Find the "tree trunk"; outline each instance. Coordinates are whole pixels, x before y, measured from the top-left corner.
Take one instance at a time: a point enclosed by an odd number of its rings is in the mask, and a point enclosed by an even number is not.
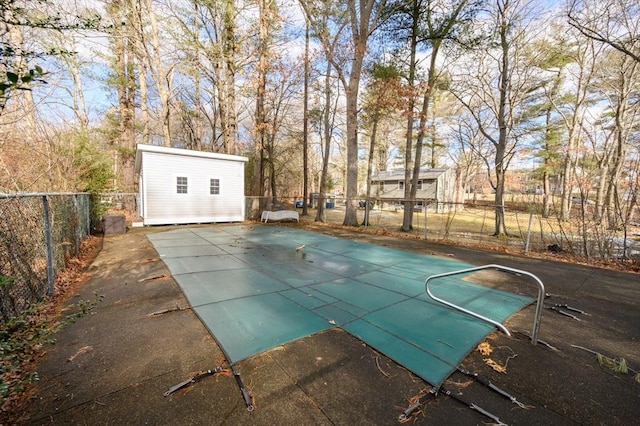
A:
[[[305,42],[304,65],[304,88],[303,111],[303,192],[303,199],[302,216],[308,216],[308,182],[309,178],[308,151],[308,133],[309,115],[308,111],[309,91],[309,70],[310,66],[309,59],[309,46],[310,40],[309,21],[305,14]]]
[[[125,191],[133,191],[135,183],[133,162],[135,149],[134,116],[135,112],[135,75],[134,71],[135,45],[135,36],[132,28],[123,28],[118,36],[113,38],[114,70],[118,77],[117,90],[118,96],[119,132],[119,154],[117,158],[120,168],[119,174],[121,178],[117,189]],[[130,23],[135,19],[134,11],[127,2],[114,2],[111,7],[110,13],[114,15],[114,19],[123,19]]]
[[[426,125],[429,112],[429,107],[433,91],[436,81],[436,61],[441,43],[439,40],[432,40],[432,48],[430,66],[428,73],[427,87],[423,97],[423,103],[419,123],[418,136],[416,142],[415,155],[415,159],[412,178],[411,182],[406,184],[411,186],[410,192],[411,206],[410,205],[411,214],[410,221],[413,217],[413,208],[415,204],[417,189],[417,185],[419,180],[422,158],[422,149],[426,131]]]
[[[410,184],[411,178],[413,142],[414,113],[415,103],[416,103],[414,90],[416,71],[416,59],[418,28],[418,21],[420,17],[420,12],[418,3],[414,0],[412,3],[412,9],[411,14],[412,24],[410,38],[410,52],[409,73],[407,82],[410,92],[406,113],[407,113],[407,119],[405,145],[405,157],[404,161],[405,171],[404,200],[403,221],[401,229],[404,232],[408,232],[412,229],[413,207],[413,202],[410,202],[411,196],[411,189]]]
[[[170,100],[173,83],[173,65],[168,66],[163,60],[162,51],[160,45],[160,32],[158,25],[157,17],[154,11],[151,0],[144,0],[143,18],[146,17],[150,26],[150,31],[146,31],[142,28],[149,43],[151,49],[145,51],[146,60],[157,91],[160,102],[160,111],[163,140],[165,146],[170,147],[172,146],[170,123],[171,110],[170,109]]]
[[[362,64],[363,52],[361,56],[357,54],[352,67],[349,79],[349,84],[346,90],[347,123],[346,127],[347,135],[347,173],[346,180],[347,184],[346,193],[346,204],[345,215],[343,223],[344,226],[358,226],[357,212],[358,156],[358,130],[357,113],[358,89]],[[364,50],[364,45],[359,47]]]
[[[257,90],[254,124],[253,192],[255,196],[264,196],[264,177],[265,173],[263,161],[266,137],[265,101],[268,47],[267,42],[268,32],[265,0],[259,0],[258,38]],[[272,163],[273,159],[270,154],[269,158]]]
[[[330,118],[331,111],[331,73],[332,67],[330,62],[327,62],[327,66],[325,80],[325,108],[323,116],[324,144],[323,162],[319,190],[319,197],[315,221],[324,222],[326,203],[327,180],[330,152],[331,154],[331,142],[332,126]]]
[[[494,236],[507,235],[505,220],[504,192],[505,184],[505,172],[502,161],[504,160],[504,150],[497,149],[495,159],[496,163],[495,170],[496,175],[495,200],[495,225]]]
[[[368,159],[367,170],[367,178],[366,183],[367,187],[365,201],[365,214],[362,225],[369,226],[369,219],[370,207],[369,202],[371,195],[371,179],[373,166],[373,162],[375,151],[377,132],[378,125],[379,121],[379,114],[375,111],[374,118],[370,138],[370,142]]]
[[[234,0],[224,0],[223,56],[224,60],[225,71],[223,87],[224,88],[225,118],[226,125],[224,135],[223,134],[225,152],[229,154],[236,154],[235,138],[237,125],[235,101],[235,53],[236,49],[235,34],[235,7]]]
[[[620,74],[621,81],[618,81],[617,104],[615,107],[615,121],[614,136],[615,144],[611,164],[611,172],[608,178],[608,187],[605,205],[608,210],[608,221],[610,229],[615,229],[619,224],[621,208],[617,208],[620,201],[619,196],[618,189],[627,151],[627,141],[631,126],[627,123],[628,119],[628,104],[631,97],[630,93],[634,91],[630,87],[635,79],[622,72]],[[635,74],[635,64],[630,67],[631,75]]]
[[[510,82],[509,77],[510,69],[510,47],[508,39],[508,34],[510,27],[506,14],[506,6],[501,12],[500,30],[501,60],[499,98],[499,104],[497,114],[497,121],[499,132],[496,148],[495,159],[496,184],[495,191],[495,224],[494,235],[498,236],[502,234],[506,234],[506,229],[504,219],[504,195],[506,166],[505,161],[505,153],[507,145],[507,108],[506,108],[510,93]]]

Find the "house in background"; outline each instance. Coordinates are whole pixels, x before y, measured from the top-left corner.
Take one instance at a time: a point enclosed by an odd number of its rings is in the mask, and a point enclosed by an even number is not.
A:
[[[247,157],[150,145],[138,144],[135,161],[135,171],[139,178],[138,214],[142,217],[144,225],[156,225],[202,223],[229,222],[243,221],[245,217],[244,170]]]
[[[452,169],[446,168],[437,168],[433,169],[421,169],[420,171],[416,194],[416,205],[419,206],[426,204],[431,208],[435,208],[439,211],[447,210],[452,207],[455,200],[455,174]],[[390,204],[400,204],[405,197],[404,193],[405,189],[405,174],[404,170],[384,172],[371,177],[371,195],[383,203]]]

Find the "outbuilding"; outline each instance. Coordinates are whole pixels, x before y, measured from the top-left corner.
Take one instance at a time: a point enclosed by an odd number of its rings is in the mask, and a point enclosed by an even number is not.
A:
[[[439,211],[446,210],[452,207],[454,202],[455,188],[455,176],[452,169],[448,168],[430,168],[420,170],[416,193],[416,206],[421,207],[426,203],[430,208],[434,208]],[[382,172],[371,178],[372,193],[374,197],[387,204],[400,203],[403,201],[405,188],[405,174],[404,170]]]
[[[248,158],[239,156],[142,144],[138,144],[135,161],[135,171],[139,181],[138,213],[143,219],[143,225],[155,225],[230,222],[244,221],[245,217],[244,168]]]

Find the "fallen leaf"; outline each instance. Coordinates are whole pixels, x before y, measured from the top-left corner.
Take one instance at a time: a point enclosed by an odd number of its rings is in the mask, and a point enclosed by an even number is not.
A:
[[[488,342],[481,342],[476,348],[476,350],[482,354],[484,356],[490,356],[493,351],[493,350]]]
[[[483,361],[490,367],[496,371],[500,373],[506,373],[506,367],[499,364],[493,360],[488,358]]]
[[[85,346],[81,348],[75,353],[75,354],[68,358],[67,362],[72,362],[74,359],[81,355],[91,351],[93,350],[93,347],[91,346]]]

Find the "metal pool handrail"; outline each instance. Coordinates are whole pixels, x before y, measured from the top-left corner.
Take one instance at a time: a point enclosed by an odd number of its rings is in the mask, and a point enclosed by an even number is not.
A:
[[[533,329],[531,338],[533,346],[537,344],[539,330],[545,292],[544,285],[538,277],[526,271],[516,269],[500,265],[492,264],[459,270],[433,275],[428,277],[425,282],[425,289],[428,295],[433,299],[450,307],[468,314],[482,320],[490,323],[498,328],[510,337],[510,332],[501,323],[437,297],[432,294],[429,288],[429,282],[434,279],[449,276],[469,273],[487,269],[495,269],[500,271],[512,273],[518,275],[523,275],[528,277],[535,281],[538,286],[538,294]]]

